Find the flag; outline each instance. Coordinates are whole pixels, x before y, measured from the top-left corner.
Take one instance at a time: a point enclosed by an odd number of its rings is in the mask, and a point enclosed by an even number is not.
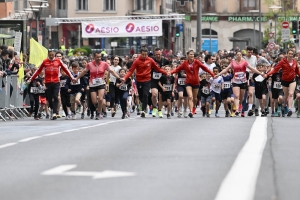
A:
[[[23,82],[24,76],[24,69],[23,64],[20,64],[18,72],[18,82],[19,84]],[[20,62],[23,63],[23,55],[21,51],[20,56]]]
[[[32,38],[30,40],[30,50],[29,63],[34,64],[37,69],[42,62],[42,61],[48,57],[48,51],[45,47],[41,45],[36,41]]]

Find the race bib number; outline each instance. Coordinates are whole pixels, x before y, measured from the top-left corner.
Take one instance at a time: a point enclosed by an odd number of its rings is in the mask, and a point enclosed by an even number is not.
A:
[[[80,79],[78,79],[76,83],[75,83],[71,81],[70,84],[73,85],[80,85]]]
[[[202,93],[208,95],[209,93],[210,92],[208,87],[203,87],[202,89]]]
[[[282,87],[281,82],[274,82],[273,88],[276,89],[282,89]]]
[[[224,82],[224,89],[228,89],[231,88],[231,83],[229,82]]]
[[[66,84],[66,80],[61,80],[60,83],[60,87],[63,88],[64,88]]]
[[[160,79],[162,75],[162,73],[153,72],[153,79]]]
[[[178,78],[178,84],[181,85],[185,85],[185,82],[186,78]]]
[[[39,93],[40,89],[37,87],[31,87],[30,91],[32,94],[36,94]]]
[[[110,82],[111,82],[115,83],[116,81],[116,77],[112,76],[110,78]]]
[[[166,90],[167,91],[172,91],[172,85],[170,84],[163,84],[163,86]]]
[[[104,85],[105,83],[105,81],[101,78],[94,78],[96,79],[92,79],[92,82],[94,86]]]
[[[123,91],[127,91],[128,87],[128,84],[123,84],[121,85],[120,85],[119,89]]]
[[[243,72],[236,72],[235,75],[235,80],[243,82],[246,78],[245,73]]]
[[[213,88],[214,86],[214,89],[219,90],[220,90],[221,86],[220,84],[214,84]]]
[[[40,95],[41,94],[45,93],[45,90],[43,86],[39,91]]]

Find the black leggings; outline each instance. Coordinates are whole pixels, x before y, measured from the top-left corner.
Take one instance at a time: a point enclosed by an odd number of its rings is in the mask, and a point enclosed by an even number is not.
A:
[[[61,101],[63,108],[64,111],[66,116],[69,114],[68,111],[67,107],[71,107],[70,100],[70,94],[66,93],[64,94],[61,93]]]
[[[118,103],[118,96],[116,87],[114,83],[110,83],[109,86],[109,93],[111,98],[110,101],[110,108],[114,108],[112,107],[116,106],[114,105]]]
[[[128,91],[121,91],[120,89],[119,93],[119,97],[121,108],[123,113],[126,113],[127,111],[127,100],[129,93]]]
[[[145,111],[147,107],[148,101],[148,97],[151,86],[151,81],[146,81],[148,82],[137,82],[137,86],[139,95],[140,102],[142,102],[142,111]]]
[[[87,94],[88,98],[87,97],[88,101],[88,106],[91,112],[91,114],[95,114],[93,113],[97,110],[96,109],[92,101],[91,94],[91,90],[88,90],[88,96]]]
[[[29,93],[30,103],[30,113],[34,113],[32,112],[36,113],[34,115],[35,118],[37,116],[39,108],[39,94],[33,94]],[[34,110],[33,108],[34,106]]]
[[[58,95],[60,87],[60,83],[59,82],[57,83],[49,83],[45,84],[47,89],[46,90],[46,98],[49,104],[49,106],[52,110],[54,114],[58,114]]]

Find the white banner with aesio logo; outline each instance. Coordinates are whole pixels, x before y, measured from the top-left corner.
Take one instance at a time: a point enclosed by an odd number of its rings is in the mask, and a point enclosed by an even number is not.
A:
[[[114,37],[131,37],[154,36],[162,36],[162,20],[156,20],[134,21],[127,21],[123,21],[91,22],[82,22],[82,37],[85,38],[93,38]]]

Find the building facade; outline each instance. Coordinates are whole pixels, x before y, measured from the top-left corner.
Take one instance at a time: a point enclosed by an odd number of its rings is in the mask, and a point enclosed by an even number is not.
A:
[[[272,10],[270,7],[275,5],[268,5],[267,1],[263,0],[261,2],[262,21],[261,26],[261,33],[259,33],[259,15],[258,11],[259,9],[258,0],[202,0],[202,21],[201,25],[202,31],[202,50],[206,50],[216,52],[219,50],[229,50],[238,46],[241,50],[246,46],[259,47],[259,34],[261,34],[261,38],[263,38],[263,34],[266,29],[272,27],[272,32],[274,32],[274,22],[277,21],[277,27],[280,26],[279,20],[280,21],[286,20],[284,16],[279,16],[275,19],[271,20],[266,17],[266,13],[277,12],[280,10]],[[197,1],[195,0],[192,2],[188,2],[184,5],[176,4],[176,8],[177,12],[186,14],[186,18],[183,22],[185,39],[184,48],[186,49],[191,48],[196,49],[197,25]],[[275,4],[278,7],[282,7],[280,11],[289,10],[293,10],[297,13],[300,7],[300,1],[290,0],[286,0],[284,6],[280,0]],[[298,20],[300,19],[295,13],[295,16],[286,18],[287,21]]]

